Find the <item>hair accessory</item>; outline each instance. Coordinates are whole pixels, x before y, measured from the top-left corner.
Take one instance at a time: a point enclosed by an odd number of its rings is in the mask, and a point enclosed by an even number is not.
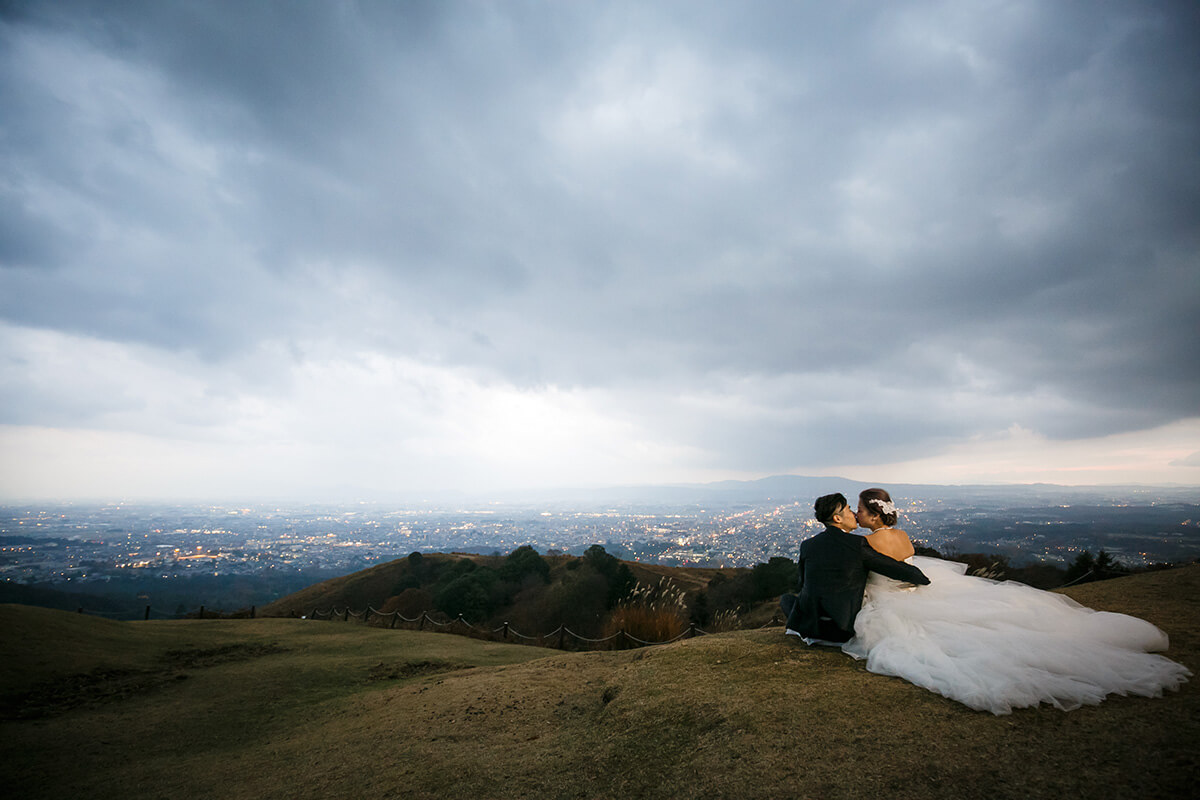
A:
[[[897,510],[896,507],[892,501],[887,501],[876,498],[870,498],[868,502],[874,505],[879,511],[880,515],[892,514],[896,514]]]

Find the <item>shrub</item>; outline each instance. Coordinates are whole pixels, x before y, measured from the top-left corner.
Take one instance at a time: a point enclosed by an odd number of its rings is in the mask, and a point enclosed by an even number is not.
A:
[[[708,626],[705,630],[709,633],[715,633],[731,631],[740,629],[741,625],[741,618],[735,609],[728,609],[716,613],[712,617]]]
[[[662,578],[656,586],[637,584],[633,591],[613,609],[604,630],[604,637],[612,636],[622,631],[638,640],[655,643],[673,639],[681,635],[688,627],[687,608],[683,592],[678,589],[667,578]],[[625,636],[614,640],[614,648],[628,647],[632,644]]]
[[[1079,554],[1066,571],[1064,579],[1070,583],[1084,583],[1103,580],[1128,574],[1128,570],[1102,548],[1095,558],[1086,550]]]
[[[750,574],[750,591],[747,600],[750,604],[779,596],[790,590],[797,584],[798,563],[786,557],[771,557],[768,562],[755,565]]]
[[[397,612],[402,616],[409,619],[414,618],[433,609],[433,596],[427,591],[415,588],[406,588],[398,595],[388,598],[380,609],[380,613],[387,614]]]
[[[693,624],[703,628],[709,624],[711,615],[709,608],[706,591],[699,591],[693,596],[690,608],[690,619]]]
[[[606,608],[605,601],[607,586],[603,576],[587,568],[566,573],[561,581],[550,585],[531,610],[536,617],[543,621],[540,625],[547,631],[561,624],[582,636],[594,637],[600,632],[601,624]]]
[[[391,595],[398,595],[407,590],[412,589],[419,589],[421,585],[421,581],[417,575],[411,572],[407,572],[392,586]]]
[[[608,587],[606,601],[606,608],[612,608],[622,600],[630,595],[637,583],[629,567],[611,555],[600,545],[592,545],[585,552],[582,558],[583,562],[605,578]]]
[[[478,567],[465,571],[438,590],[434,598],[435,606],[450,617],[463,616],[469,622],[478,622],[487,618],[498,604],[494,591],[498,582],[494,571],[486,567]]]
[[[505,581],[520,584],[526,576],[535,575],[544,583],[548,583],[550,579],[550,566],[538,553],[532,546],[524,545],[511,552],[506,558],[499,570],[500,577]]]

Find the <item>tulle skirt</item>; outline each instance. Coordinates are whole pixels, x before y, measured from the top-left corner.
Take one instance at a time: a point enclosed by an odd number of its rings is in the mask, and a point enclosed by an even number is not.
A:
[[[842,647],[847,654],[865,661],[869,672],[898,677],[976,709],[999,714],[1045,702],[1066,711],[1101,702],[1108,694],[1160,696],[1164,689],[1177,689],[1192,674],[1185,666],[1150,652],[1168,648],[1168,635],[1149,622],[1127,615],[1091,610],[1061,594],[1038,590],[1017,582],[992,580],[965,575],[965,564],[917,556],[909,559],[930,578],[930,585],[913,589],[872,574],[864,604],[855,622],[856,636]]]

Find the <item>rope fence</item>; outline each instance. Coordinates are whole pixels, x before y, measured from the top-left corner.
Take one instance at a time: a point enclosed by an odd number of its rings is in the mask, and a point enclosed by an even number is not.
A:
[[[598,645],[612,646],[618,638],[633,646],[651,646],[671,643],[699,636],[712,636],[712,632],[706,631],[692,623],[686,630],[669,639],[657,641],[639,638],[624,629],[601,638],[587,637],[562,624],[549,633],[533,636],[518,631],[506,622],[495,629],[470,624],[461,614],[448,621],[439,620],[424,611],[410,619],[399,612],[384,612],[370,605],[358,612],[347,607],[342,609],[333,607],[326,610],[314,609],[299,619],[306,619],[348,622],[352,617],[366,622],[373,620],[392,629],[398,624],[415,626],[418,631],[431,630],[490,639],[498,639],[519,644],[527,643],[542,646],[556,646],[560,650],[565,650],[568,636],[573,644],[591,645],[581,649],[602,649]],[[781,623],[773,617],[767,624],[760,626],[757,630]],[[292,616],[297,616],[293,609]]]
[[[574,641],[592,645],[606,644],[620,637],[637,646],[650,646],[671,643],[686,638],[711,634],[692,624],[684,632],[670,639],[659,641],[650,641],[639,638],[624,630],[603,638],[591,638],[578,634],[563,626],[541,636],[530,636],[511,628],[507,622],[497,628],[490,630],[469,624],[461,615],[451,621],[439,621],[425,612],[410,619],[395,611],[386,613],[369,606],[362,611],[357,612],[350,609],[321,611],[315,609],[306,617],[312,619],[334,619],[340,616],[343,622],[353,617],[367,623],[372,616],[389,620],[388,628],[395,628],[398,623],[417,626],[422,631],[427,624],[436,629],[449,628],[457,624],[465,626],[466,632],[500,638],[507,641],[519,640],[533,644],[544,643],[559,637],[558,648],[565,649],[565,637],[571,637]],[[142,612],[77,608],[77,613],[114,619],[133,619],[139,616],[144,620],[168,620],[243,617],[256,618],[256,606],[231,614],[218,610],[209,610],[201,605],[198,611],[187,611],[172,613],[162,612],[147,605]],[[1081,583],[1097,573],[1094,569],[1056,588],[1065,588]],[[778,623],[773,619],[759,629]]]
[[[241,617],[256,618],[256,606],[250,606],[248,610],[242,609],[231,614],[220,610],[212,610],[200,605],[199,611],[185,611],[173,613],[163,612],[146,605],[143,611],[124,610],[120,611],[111,611],[76,607],[77,614],[129,620],[139,617],[146,621],[153,619],[164,620],[199,619],[224,619]]]
[[[619,638],[635,646],[652,646],[672,643],[682,639],[711,634],[692,624],[686,630],[672,638],[660,641],[652,641],[639,638],[623,629],[606,637],[594,638],[583,636],[562,625],[547,634],[530,636],[515,630],[507,622],[492,630],[469,624],[461,614],[455,619],[444,621],[436,619],[426,612],[410,619],[396,611],[384,613],[368,605],[364,610],[355,612],[348,607],[339,611],[334,607],[325,612],[315,609],[303,618],[335,620],[339,617],[346,623],[352,617],[366,623],[374,616],[381,622],[388,620],[387,628],[395,628],[398,623],[413,625],[423,631],[427,624],[438,631],[459,625],[464,628],[463,635],[475,634],[483,637],[546,646],[557,637],[557,648],[566,650],[566,640],[569,636],[574,642],[589,645],[601,645],[610,643]],[[256,606],[230,614],[219,610],[207,610],[205,606],[200,606],[198,611],[166,613],[147,605],[142,612],[77,608],[77,613],[108,618],[129,620],[140,617],[144,620],[214,619],[236,617],[256,618]],[[1096,574],[1096,570],[1092,570],[1056,588],[1066,588],[1085,581]],[[758,630],[780,624],[774,617],[767,623]]]
[[[110,611],[85,609],[81,607],[77,610],[79,614],[85,614],[95,616],[99,616],[115,618],[120,617],[129,616],[129,612],[121,611]]]
[[[653,641],[640,638],[622,629],[608,636],[600,638],[588,637],[575,632],[563,625],[548,633],[540,635],[527,635],[512,628],[507,622],[494,629],[472,624],[461,615],[449,621],[438,620],[426,612],[412,618],[405,617],[397,611],[383,612],[369,606],[362,611],[332,607],[327,610],[316,609],[300,618],[304,619],[348,622],[352,617],[365,623],[373,619],[379,624],[394,630],[398,623],[415,626],[419,630],[425,630],[428,624],[430,629],[463,635],[474,635],[487,638],[551,646],[566,649],[568,636],[573,644],[596,645],[610,645],[619,639],[636,647],[653,646],[672,643],[687,638],[712,634],[691,623],[686,630],[672,638],[660,641]],[[772,621],[761,627],[767,627],[776,621]],[[557,645],[547,644],[557,639]],[[594,646],[586,649],[599,649]]]
[[[1065,588],[1081,582],[1082,581],[1095,573],[1095,570],[1088,570],[1088,572],[1073,580],[1063,584],[1057,588]]]

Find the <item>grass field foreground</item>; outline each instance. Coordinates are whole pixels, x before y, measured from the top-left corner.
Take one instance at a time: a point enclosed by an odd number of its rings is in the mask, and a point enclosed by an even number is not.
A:
[[[20,797],[180,798],[481,797],[860,797],[868,794],[898,798],[1188,796],[1199,775],[1200,701],[1195,678],[1180,691],[1157,699],[1112,697],[1102,704],[1067,713],[1043,707],[1000,717],[974,711],[896,679],[873,675],[835,649],[807,648],[774,629],[719,634],[636,651],[568,653],[482,642],[452,635],[374,629],[353,623],[273,620],[114,623],[25,607],[2,607],[0,613],[7,652],[15,652],[1,674],[6,694],[23,696],[0,726],[0,751],[9,787]],[[1172,638],[1170,656],[1196,670],[1200,663],[1197,605],[1200,600],[1200,565],[1080,587],[1067,592],[1093,607],[1135,613],[1164,628]],[[30,687],[67,683],[97,670],[115,672],[112,682],[132,681],[125,691],[31,704]]]

